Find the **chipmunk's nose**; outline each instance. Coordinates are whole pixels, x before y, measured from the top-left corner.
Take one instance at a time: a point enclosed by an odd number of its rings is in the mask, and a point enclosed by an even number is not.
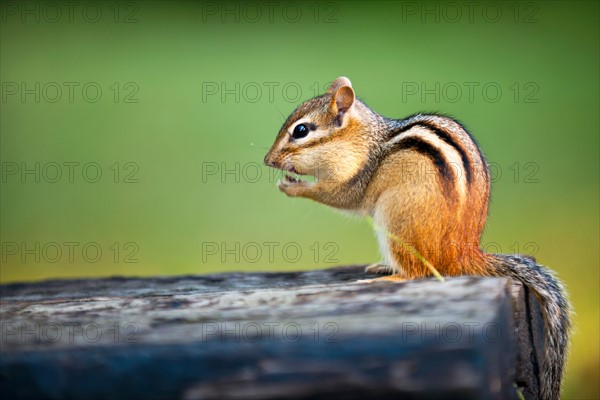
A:
[[[279,166],[275,159],[272,157],[270,152],[265,156],[264,161],[265,165],[271,167],[278,168]]]

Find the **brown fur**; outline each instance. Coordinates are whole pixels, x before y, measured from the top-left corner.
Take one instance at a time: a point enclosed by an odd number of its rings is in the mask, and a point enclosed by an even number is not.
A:
[[[342,116],[342,126],[335,125],[340,113],[335,100],[342,95],[347,103],[352,89],[348,85],[336,86],[334,82],[327,94],[307,101],[295,110],[283,126],[272,148],[264,159],[267,164],[281,168],[287,166],[301,174],[318,176],[316,185],[280,183],[280,189],[290,196],[308,198],[330,206],[374,217],[377,224],[394,236],[386,239],[393,271],[409,279],[427,276],[431,273],[413,253],[414,249],[444,275],[484,274],[486,261],[478,246],[485,222],[489,192],[489,182],[486,172],[487,166],[481,158],[476,145],[472,142],[464,143],[469,136],[460,125],[445,117],[433,116],[425,121],[457,137],[457,141],[466,147],[474,181],[469,184],[463,197],[457,190],[444,191],[446,185],[456,185],[456,182],[445,182],[440,177],[432,160],[413,150],[391,151],[387,134],[391,128],[389,121],[373,112],[365,105],[352,97],[353,104]],[[296,146],[287,132],[295,122],[307,116],[314,125],[328,129],[328,135]],[[356,185],[358,174],[372,173],[363,185]],[[458,176],[467,173],[454,164],[450,176]],[[418,134],[428,128],[417,125],[406,132]]]

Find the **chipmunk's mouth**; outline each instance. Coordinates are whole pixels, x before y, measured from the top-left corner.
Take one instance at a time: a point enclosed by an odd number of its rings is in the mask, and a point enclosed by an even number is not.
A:
[[[283,178],[280,182],[284,181],[288,183],[295,184],[314,184],[316,181],[316,177],[311,175],[306,174],[302,174],[297,171],[292,167],[286,170],[283,170],[284,174]]]

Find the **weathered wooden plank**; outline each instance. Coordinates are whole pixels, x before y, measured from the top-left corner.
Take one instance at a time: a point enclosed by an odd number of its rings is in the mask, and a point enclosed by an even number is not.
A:
[[[521,389],[523,394],[526,399],[535,399],[539,398],[540,383],[539,379],[541,371],[544,348],[544,335],[543,320],[540,307],[528,288],[524,287],[520,284],[514,282],[512,295],[514,304],[515,338],[515,342],[517,345],[517,361],[515,369],[515,382]]]
[[[366,277],[361,266],[302,272],[233,274],[138,279],[132,278],[52,281],[0,286],[0,317],[2,325],[2,357],[0,361],[0,394],[11,398],[308,398],[329,395],[345,398],[401,396],[405,398],[515,398],[514,382],[527,387],[528,393],[538,393],[533,384],[536,372],[530,357],[539,349],[527,319],[532,313],[523,306],[531,300],[519,285],[499,278],[461,277],[440,282],[430,279],[398,283],[360,284],[355,281]]]

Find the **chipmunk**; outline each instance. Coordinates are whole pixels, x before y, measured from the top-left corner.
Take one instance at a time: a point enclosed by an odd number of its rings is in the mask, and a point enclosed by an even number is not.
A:
[[[290,197],[303,197],[355,214],[373,217],[384,262],[367,268],[369,272],[391,271],[391,275],[379,279],[395,281],[432,276],[432,266],[443,276],[473,275],[509,277],[521,282],[532,290],[541,306],[545,323],[545,350],[540,388],[541,399],[558,399],[569,337],[571,308],[562,284],[549,270],[539,265],[529,256],[489,254],[478,247],[487,217],[490,192],[490,175],[487,163],[478,145],[461,124],[446,116],[417,114],[401,120],[381,116],[356,97],[350,79],[339,76],[324,94],[304,102],[287,118],[264,160],[266,165],[285,171],[285,177],[278,182],[279,189]],[[313,177],[314,182],[303,179],[301,175]]]

